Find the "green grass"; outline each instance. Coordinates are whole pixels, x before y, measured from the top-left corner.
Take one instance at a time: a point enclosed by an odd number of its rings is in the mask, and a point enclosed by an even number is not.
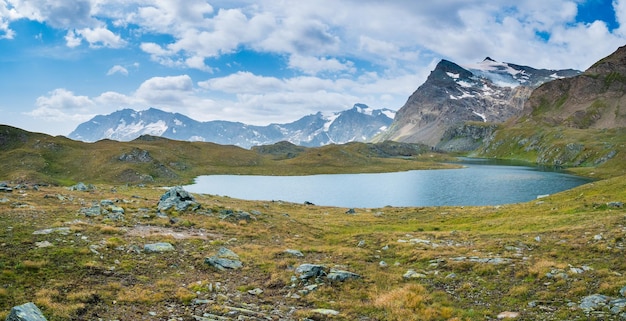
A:
[[[0,155],[0,161],[4,164],[0,169],[0,176],[11,181],[25,181],[68,185],[83,181],[94,183],[118,183],[172,185],[189,183],[199,175],[212,174],[288,175],[401,171],[415,169],[450,168],[438,162],[449,158],[444,155],[433,153],[422,146],[387,142],[376,144],[353,143],[344,145],[331,145],[318,148],[300,148],[293,157],[277,157],[273,154],[244,149],[233,146],[224,146],[210,143],[177,141],[152,137],[144,137],[131,142],[118,142],[107,140],[90,143],[74,141],[65,138],[27,132],[7,126],[0,126],[0,145],[3,151]],[[148,155],[141,159],[136,155]]]
[[[592,183],[533,202],[499,206],[395,208],[358,209],[356,214],[346,216],[344,208],[310,206],[280,202],[258,202],[206,195],[195,195],[204,209],[219,208],[262,212],[255,220],[238,222],[221,220],[216,213],[180,213],[178,217],[194,224],[183,225],[145,215],[144,207],[154,213],[156,202],[163,191],[159,189],[118,186],[116,192],[106,185],[98,185],[95,192],[72,192],[60,187],[44,187],[20,197],[35,208],[14,208],[9,204],[0,204],[0,285],[0,310],[6,314],[11,306],[30,301],[37,303],[50,320],[81,319],[97,313],[103,319],[132,318],[151,311],[167,314],[166,307],[185,314],[194,299],[209,299],[213,303],[202,307],[208,312],[224,316],[236,304],[254,304],[267,313],[274,309],[296,308],[295,316],[312,316],[312,308],[327,308],[341,311],[336,320],[351,320],[363,317],[397,320],[483,320],[486,316],[493,318],[501,311],[522,311],[526,319],[572,319],[584,317],[584,313],[567,307],[567,302],[577,302],[586,295],[598,293],[614,296],[625,283],[619,274],[626,272],[623,256],[625,210],[607,207],[606,202],[626,200],[626,175]],[[326,284],[297,300],[284,298],[292,289],[293,267],[303,263],[335,265],[362,275],[363,279],[336,284]],[[77,214],[81,205],[103,199],[125,199],[126,221],[117,222],[98,217],[88,219]],[[218,272],[202,262],[221,246],[226,246],[240,255],[245,267],[240,271]],[[169,241],[175,246],[176,252],[150,255],[127,250],[154,241]],[[570,266],[588,265],[594,269],[562,281],[545,278],[552,269],[568,270]],[[494,265],[453,260],[460,256],[485,258],[502,257],[511,259],[513,264]],[[68,235],[32,235],[33,231],[52,226],[69,226],[73,232]],[[405,280],[401,277],[410,268],[426,275],[423,279]],[[287,248],[300,249],[306,258],[291,257],[284,253]],[[548,309],[526,307],[530,301],[547,302]],[[154,230],[148,234],[136,233],[136,226],[150,225]],[[53,247],[37,249],[33,243],[46,240],[54,243]],[[46,194],[66,194],[68,201],[44,198]],[[168,229],[186,234],[189,238],[173,238],[167,234]],[[265,292],[259,296],[248,295],[247,290],[259,287]],[[410,243],[410,239],[428,240],[430,244]],[[214,287],[220,281],[221,290],[209,290],[209,282]],[[96,244],[99,254],[92,253],[88,246]],[[196,238],[196,231],[204,231],[205,239]],[[389,263],[385,269],[379,266],[380,260]],[[520,249],[520,256],[506,246]],[[594,240],[594,235],[603,235],[602,240]]]
[[[618,298],[626,270],[624,232],[626,209],[607,206],[607,202],[626,201],[625,129],[589,130],[555,127],[538,129],[519,125],[501,129],[490,145],[485,146],[478,155],[547,164],[576,165],[568,170],[599,179],[577,188],[527,203],[476,207],[390,207],[356,210],[356,214],[347,215],[344,208],[315,206],[269,201],[246,201],[211,195],[195,195],[202,206],[198,212],[175,213],[175,220],[156,216],[156,203],[164,191],[157,186],[188,181],[197,175],[214,173],[278,175],[383,171],[446,167],[438,163],[449,156],[419,150],[419,146],[359,144],[334,145],[308,150],[279,145],[262,152],[206,143],[192,143],[153,138],[124,143],[105,141],[87,144],[0,126],[1,162],[0,179],[16,182],[49,182],[66,185],[80,181],[96,184],[95,191],[80,192],[53,185],[5,194],[10,201],[0,204],[0,319],[5,318],[12,306],[34,301],[50,321],[74,319],[142,319],[155,312],[155,318],[179,317],[187,320],[205,313],[226,317],[249,310],[264,318],[279,315],[285,319],[378,320],[493,320],[502,311],[518,311],[524,320],[557,320],[590,319],[584,312],[569,306],[596,292]],[[363,278],[342,283],[325,283],[296,299],[292,295],[305,286],[293,281],[294,268],[303,263],[325,264],[358,273]],[[220,272],[206,265],[203,260],[224,245],[238,254],[245,266],[240,270]],[[102,199],[116,200],[125,210],[125,220],[115,221],[102,216],[87,218],[78,210]],[[138,252],[145,243],[169,241],[177,250],[159,254]],[[220,210],[261,212],[249,221],[232,221],[220,218]],[[51,227],[70,227],[70,234],[32,235],[33,231]],[[475,262],[459,257],[506,258],[510,263],[494,264]],[[151,157],[146,162],[118,160],[137,151]],[[339,316],[320,317],[315,308],[339,310]],[[401,276],[411,268],[425,277],[407,280]],[[299,249],[306,257],[302,258],[287,255],[285,249]],[[548,278],[553,271],[568,273],[568,279]],[[569,273],[570,267],[592,267],[582,274]],[[53,247],[37,248],[36,242],[49,241]],[[246,290],[261,288],[261,295],[249,295]],[[147,174],[155,181],[142,184]]]

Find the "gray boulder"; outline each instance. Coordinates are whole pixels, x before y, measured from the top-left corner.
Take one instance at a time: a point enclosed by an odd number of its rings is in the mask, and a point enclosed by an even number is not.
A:
[[[101,215],[102,211],[101,205],[95,204],[91,207],[84,207],[80,209],[80,212],[86,216],[88,217],[92,217]]]
[[[342,282],[351,279],[357,279],[361,278],[361,276],[357,274],[347,271],[341,270],[331,269],[330,273],[326,276],[328,280],[334,281],[338,281]]]
[[[13,307],[10,312],[5,321],[47,321],[40,309],[34,304],[34,303],[31,302],[18,306]]]
[[[175,250],[172,244],[165,242],[158,242],[160,243],[145,244],[144,247],[144,251],[148,253],[157,253],[173,251]]]
[[[580,303],[579,308],[587,312],[600,309],[608,304],[611,299],[610,297],[604,295],[598,294],[594,294],[583,298]]]
[[[74,191],[91,191],[95,190],[95,186],[91,185],[93,184],[86,185],[82,182],[79,182],[79,183],[70,187],[69,186],[69,190]]]
[[[284,251],[285,253],[298,257],[304,257],[304,255],[301,251],[293,249],[288,249]]]
[[[205,259],[205,263],[209,265],[214,267],[219,270],[222,271],[226,269],[238,269],[243,266],[242,262],[239,260],[239,256],[231,250],[224,247],[221,247],[216,255],[206,258]]]
[[[195,210],[199,208],[200,204],[196,202],[194,197],[180,186],[176,186],[169,189],[166,193],[162,195],[156,208],[160,211],[167,211],[171,209],[181,212],[190,209]]]
[[[300,280],[307,280],[313,278],[321,277],[327,275],[326,268],[325,266],[321,265],[314,264],[310,264],[306,263],[308,264],[303,264],[297,267],[295,271],[299,276]]]

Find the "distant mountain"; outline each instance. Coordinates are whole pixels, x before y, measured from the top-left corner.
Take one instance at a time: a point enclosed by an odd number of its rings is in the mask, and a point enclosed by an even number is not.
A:
[[[281,141],[287,141],[297,145],[312,147],[334,143],[339,144],[358,141],[367,141],[388,128],[396,112],[388,109],[372,109],[363,104],[356,104],[351,109],[326,115],[320,112],[306,116],[294,122],[285,124],[272,124],[265,126],[247,125],[239,122],[219,121],[200,122],[178,113],[171,113],[153,108],[143,111],[128,109],[120,110],[108,115],[99,115],[80,125],[67,136],[72,139],[90,142],[106,139],[129,141],[143,135],[160,136],[181,141],[202,141],[248,148],[254,146],[271,144]]]
[[[469,121],[499,123],[522,113],[523,107],[533,89],[546,82],[556,79],[571,77],[580,74],[578,70],[549,70],[498,62],[488,57],[480,63],[463,67],[447,60],[441,60],[426,80],[409,98],[405,104],[397,113],[394,121],[387,132],[376,138],[377,141],[390,140],[403,142],[422,143],[435,147],[449,131]]]

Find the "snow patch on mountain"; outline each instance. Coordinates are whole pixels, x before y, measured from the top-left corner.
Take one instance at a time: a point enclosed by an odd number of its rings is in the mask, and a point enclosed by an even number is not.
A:
[[[153,108],[138,112],[131,109],[124,109],[105,116],[100,115],[78,126],[68,137],[74,139],[91,142],[103,139],[111,139],[123,141],[130,141],[142,135],[160,136],[178,140],[211,142],[227,145],[234,145],[246,148],[258,145],[273,144],[280,141],[286,141],[305,146],[319,146],[335,143],[339,144],[354,141],[366,141],[379,134],[392,123],[395,111],[387,109],[373,109],[363,104],[355,104],[353,108],[339,112],[324,114],[320,112],[306,116],[291,123],[262,126],[249,125],[236,122],[220,121],[199,122],[183,115],[166,112]]]

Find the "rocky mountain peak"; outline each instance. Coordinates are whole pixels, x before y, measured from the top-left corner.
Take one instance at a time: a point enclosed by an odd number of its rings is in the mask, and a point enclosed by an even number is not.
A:
[[[543,83],[556,79],[578,75],[580,71],[570,70],[556,70],[536,69],[531,67],[499,62],[487,56],[482,62],[464,66],[444,59],[440,61],[424,83],[411,95],[405,104],[398,112],[389,130],[377,138],[377,140],[390,140],[413,143],[421,143],[437,147],[447,130],[469,121],[501,123],[513,116],[521,114],[525,103],[533,89]]]
[[[585,74],[593,76],[596,75],[604,75],[617,72],[619,73],[626,74],[626,45],[618,48],[615,52],[608,56],[598,61],[585,71]]]
[[[581,75],[544,84],[535,90],[525,106],[524,111],[524,117],[517,121],[529,121],[528,117],[538,123],[546,123],[552,126],[565,126],[583,129],[602,129],[622,127],[626,127],[626,104],[624,104],[626,88],[626,46],[622,46],[610,55],[596,62]]]

